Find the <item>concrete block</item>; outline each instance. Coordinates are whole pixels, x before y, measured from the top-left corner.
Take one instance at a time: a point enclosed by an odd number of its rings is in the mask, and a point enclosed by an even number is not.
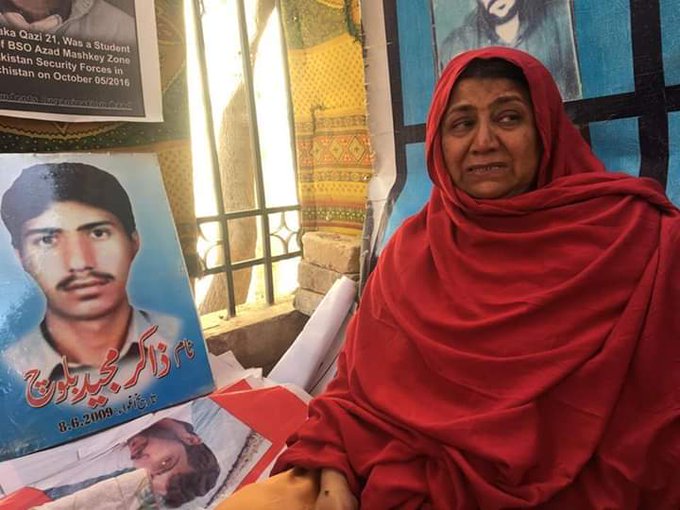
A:
[[[308,290],[323,294],[328,292],[336,280],[343,276],[343,273],[331,270],[302,260],[298,267],[298,279],[299,287]],[[359,273],[353,273],[344,275],[358,282]]]
[[[260,311],[247,312],[232,319],[219,318],[217,313],[201,318],[205,337],[210,352],[218,355],[230,350],[244,367],[262,367],[265,374],[269,372],[298,335],[308,320],[308,316],[293,309],[292,303],[289,301]]]
[[[294,308],[301,313],[306,315],[311,316],[318,306],[325,295],[323,294],[300,288],[298,288],[295,294],[294,303]]]
[[[341,273],[359,273],[359,261],[361,237],[357,236],[351,236],[340,234],[314,231],[305,233],[302,238],[304,254],[304,259],[308,262]]]

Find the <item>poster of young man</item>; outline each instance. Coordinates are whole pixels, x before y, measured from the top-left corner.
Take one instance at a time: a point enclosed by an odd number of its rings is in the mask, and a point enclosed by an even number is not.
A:
[[[533,55],[543,62],[555,78],[565,100],[581,98],[581,89],[571,13],[571,0],[432,0],[437,54],[441,69],[457,54],[466,50],[488,46],[506,46],[520,49]]]
[[[160,76],[154,5],[154,0],[0,0],[0,115],[72,122],[114,120],[149,122],[162,121]]]
[[[307,417],[306,395],[299,395],[286,387],[242,380],[234,384],[186,404],[160,411],[71,443],[16,459],[0,462],[0,510],[26,510],[48,502],[64,503],[60,508],[93,508],[122,495],[126,502],[134,501],[136,505],[113,502],[108,508],[178,508],[196,510],[213,508],[238,488],[267,476],[275,459],[285,447],[287,438]],[[144,469],[149,476],[135,476],[134,494],[126,494],[123,478]]]
[[[15,457],[70,440],[211,391],[213,384],[201,331],[157,161],[153,155],[117,155],[56,154],[50,155],[0,155],[0,300],[0,412],[4,418],[0,442],[0,460]]]
[[[3,503],[1,495],[12,494],[26,486],[41,491],[48,501],[56,501],[79,493],[79,501],[88,493],[97,494],[99,483],[139,469],[147,470],[150,490],[142,493],[152,507],[198,509],[208,508],[220,498],[232,493],[273,444],[208,397],[204,397],[90,437],[43,452],[0,464],[0,509]],[[92,500],[103,499],[101,493]],[[55,464],[61,464],[61,469],[55,469]]]

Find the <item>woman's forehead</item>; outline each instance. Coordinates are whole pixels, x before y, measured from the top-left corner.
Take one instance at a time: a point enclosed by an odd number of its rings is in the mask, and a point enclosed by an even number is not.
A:
[[[482,78],[472,77],[460,80],[455,84],[450,95],[447,107],[447,111],[453,108],[468,106],[475,107],[506,103],[514,100],[524,103],[531,108],[532,104],[529,92],[523,85],[514,80],[506,78]]]

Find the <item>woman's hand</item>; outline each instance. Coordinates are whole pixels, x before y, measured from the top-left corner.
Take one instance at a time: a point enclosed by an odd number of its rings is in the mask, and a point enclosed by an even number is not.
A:
[[[319,494],[317,498],[314,510],[358,510],[358,504],[357,500],[352,493],[345,477],[341,472],[331,469],[325,468],[321,470]]]

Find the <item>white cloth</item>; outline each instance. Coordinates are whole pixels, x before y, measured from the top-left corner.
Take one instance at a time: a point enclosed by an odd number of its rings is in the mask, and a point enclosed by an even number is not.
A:
[[[148,510],[160,508],[151,490],[150,478],[145,470],[136,470],[119,476],[102,481],[88,488],[46,504],[36,507],[41,510],[88,510],[92,509],[103,510]]]

